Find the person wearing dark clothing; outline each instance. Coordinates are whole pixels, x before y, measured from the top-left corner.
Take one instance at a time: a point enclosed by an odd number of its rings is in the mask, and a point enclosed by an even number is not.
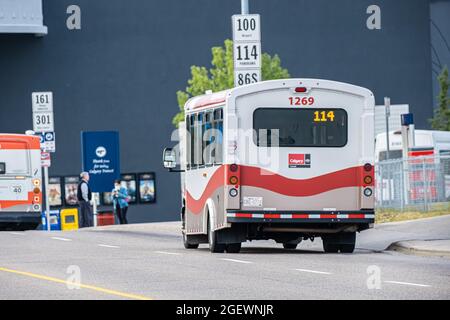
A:
[[[128,224],[127,218],[128,204],[128,200],[127,202],[128,196],[127,190],[126,188],[121,186],[121,181],[117,179],[114,183],[114,188],[111,193],[111,196],[113,204],[114,211],[118,218],[120,224]]]
[[[79,228],[93,227],[93,211],[90,202],[92,199],[92,193],[88,183],[89,181],[89,175],[86,171],[80,174],[81,180],[78,186],[77,195],[80,209],[79,218]]]

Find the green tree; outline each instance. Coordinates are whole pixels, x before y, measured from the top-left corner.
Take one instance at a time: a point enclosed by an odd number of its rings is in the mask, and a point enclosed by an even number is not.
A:
[[[177,91],[177,99],[180,111],[172,120],[173,124],[178,127],[179,122],[183,121],[184,117],[184,105],[189,98],[204,94],[208,90],[216,92],[228,89],[234,87],[233,45],[232,41],[228,39],[224,41],[224,47],[214,47],[211,49],[212,53],[212,66],[209,70],[205,67],[191,66],[191,77],[188,81],[188,85],[185,91]],[[281,66],[281,61],[278,55],[271,56],[266,53],[262,53],[262,79],[267,80],[289,78],[288,70]]]
[[[436,130],[450,131],[450,99],[448,95],[449,84],[448,73],[448,69],[446,66],[438,77],[440,88],[440,92],[438,98],[438,107],[435,111],[434,116],[430,121],[431,123],[431,127]]]

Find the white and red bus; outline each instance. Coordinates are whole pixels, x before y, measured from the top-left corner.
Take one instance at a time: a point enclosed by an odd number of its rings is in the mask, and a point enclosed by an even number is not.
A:
[[[36,136],[16,134],[0,134],[0,229],[6,229],[21,230],[34,229],[39,225],[41,218],[41,205],[42,201],[41,182],[40,139]]]
[[[304,79],[288,79],[262,82],[190,99],[185,106],[185,122],[181,123],[179,153],[176,149],[165,148],[163,158],[165,168],[182,172],[182,207],[181,214],[183,239],[186,248],[197,248],[200,243],[208,243],[212,252],[240,252],[242,242],[249,240],[273,239],[288,249],[295,249],[302,240],[322,237],[325,252],[354,252],[356,232],[371,228],[374,222],[374,96],[369,90],[353,85],[326,80]],[[174,170],[179,161],[180,170]]]

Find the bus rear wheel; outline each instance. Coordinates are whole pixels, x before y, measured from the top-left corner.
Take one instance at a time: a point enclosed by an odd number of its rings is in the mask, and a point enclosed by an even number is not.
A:
[[[197,249],[199,246],[199,244],[195,242],[192,241],[192,236],[187,235],[186,232],[186,226],[185,213],[185,209],[183,206],[181,215],[182,217],[182,234],[184,247],[187,249]]]
[[[227,244],[226,247],[226,252],[229,253],[239,253],[241,249],[241,243],[234,243],[230,244]]]
[[[198,243],[192,243],[190,240],[191,237],[188,235],[186,235],[185,231],[182,232],[183,236],[183,243],[185,248],[188,249],[196,249],[200,246],[199,245]]]
[[[210,251],[213,253],[222,253],[225,251],[226,247],[226,245],[217,243],[217,233],[213,231],[211,226],[210,219],[208,219],[208,225],[207,223],[208,231],[208,239]]]
[[[292,243],[286,242],[288,243],[283,243],[283,245],[284,249],[293,250],[295,250],[297,248],[298,244]]]

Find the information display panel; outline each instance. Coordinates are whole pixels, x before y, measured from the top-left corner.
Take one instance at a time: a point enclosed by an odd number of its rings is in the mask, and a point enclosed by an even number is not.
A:
[[[155,182],[155,173],[151,172],[147,173],[144,173],[138,174],[139,188],[139,202],[144,204],[149,203],[153,203],[156,201]]]
[[[137,185],[136,178],[136,174],[122,174],[121,177],[121,186],[126,188],[128,193],[129,199],[128,203],[133,204],[137,203],[136,189]]]
[[[49,198],[48,196],[50,206],[53,207],[61,207],[63,202],[62,187],[62,178],[60,177],[50,177],[49,180]]]
[[[64,201],[66,206],[76,206],[78,203],[77,192],[79,180],[79,176],[66,176],[64,179],[64,197],[65,201]]]

